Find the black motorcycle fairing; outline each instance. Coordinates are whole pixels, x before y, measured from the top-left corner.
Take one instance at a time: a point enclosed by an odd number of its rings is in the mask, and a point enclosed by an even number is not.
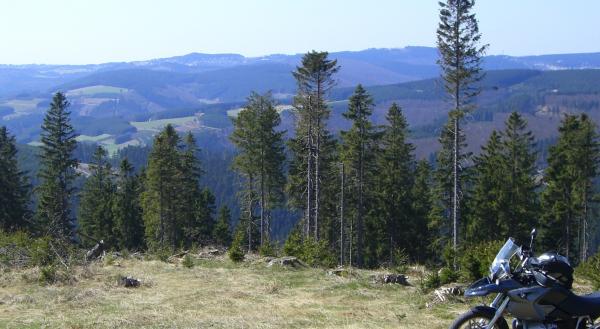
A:
[[[578,296],[569,291],[569,296],[557,307],[561,310],[572,316],[588,316],[592,319],[597,319],[600,315],[600,292],[595,292],[590,294]]]
[[[468,288],[465,291],[465,297],[476,297],[485,296],[492,293],[505,293],[511,290],[517,289],[523,287],[520,283],[512,279],[500,280],[495,283],[491,282],[489,278],[486,277],[479,280],[474,283]]]
[[[511,303],[509,303],[508,312],[520,319],[540,321],[554,321],[558,320],[567,321],[570,319],[584,316],[588,316],[592,319],[600,318],[600,291],[589,295],[578,296],[568,289],[558,286],[548,288],[537,286],[533,286],[509,291],[508,295],[511,299]]]

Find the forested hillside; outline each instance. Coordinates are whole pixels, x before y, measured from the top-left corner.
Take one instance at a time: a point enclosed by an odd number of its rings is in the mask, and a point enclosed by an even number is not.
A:
[[[103,239],[109,248],[175,249],[227,240],[222,232],[232,235],[234,250],[260,250],[266,254],[279,247],[310,262],[325,264],[344,262],[370,267],[413,261],[448,262],[450,200],[446,191],[450,162],[451,130],[443,121],[413,130],[401,100],[445,103],[438,79],[389,86],[334,90],[339,64],[326,53],[310,52],[303,57],[303,65],[291,74],[301,88],[290,107],[281,111],[272,93],[251,94],[240,110],[231,115],[231,123],[221,128],[197,131],[176,128],[186,124],[144,122],[151,142],[144,145],[128,145],[109,154],[97,141],[80,139],[66,94],[56,94],[43,122],[40,146],[21,145],[11,161],[22,178],[21,194],[12,196],[25,206],[23,223],[5,222],[5,229],[35,229],[38,225],[58,234],[71,236],[85,244]],[[495,241],[509,235],[523,237],[530,226],[544,227],[546,246],[568,251],[573,259],[584,258],[595,249],[599,236],[589,216],[597,211],[593,201],[597,150],[596,119],[598,104],[593,86],[597,71],[489,71],[479,84],[478,109],[465,117],[463,138],[462,216],[457,229],[459,242]],[[551,189],[555,179],[570,186],[571,217],[566,218],[574,228],[567,236],[562,230],[550,230],[565,214],[550,206],[563,198]],[[55,196],[44,191],[55,188],[51,180],[62,175],[66,212],[60,221],[43,222],[44,215]],[[4,146],[16,150],[15,137],[4,129]],[[440,144],[425,149],[432,155],[424,157],[418,153],[428,139]],[[323,67],[325,80],[312,80],[314,67]],[[510,202],[518,213],[504,213],[498,202]],[[587,179],[586,198],[580,199],[580,179]],[[520,173],[509,186],[502,180],[512,172]],[[581,171],[581,175],[563,176],[561,170]],[[36,187],[29,201],[24,198],[30,186]],[[228,227],[217,236],[216,222]],[[53,174],[48,170],[62,170],[63,174]],[[495,202],[487,197],[494,190]],[[383,104],[390,104],[382,115]],[[576,202],[587,202],[583,209]]]

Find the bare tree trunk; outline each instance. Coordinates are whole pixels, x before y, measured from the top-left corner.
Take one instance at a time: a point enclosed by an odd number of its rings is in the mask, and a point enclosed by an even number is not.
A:
[[[261,152],[261,166],[260,189],[260,245],[262,246],[264,245],[265,221],[265,186],[264,182],[265,178],[264,159],[264,152]]]
[[[314,219],[314,236],[317,241],[319,240],[319,231],[318,227],[319,217],[319,207],[320,185],[320,127],[318,122],[317,133],[317,137],[315,153],[315,171],[314,184],[315,182],[314,205],[315,210]]]
[[[588,186],[586,181],[586,185],[584,189],[583,206],[583,223],[582,234],[582,240],[581,261],[583,262],[587,260],[587,255],[588,245],[587,236],[588,214]]]
[[[350,223],[350,237],[349,256],[349,264],[352,268],[353,262],[353,242],[354,238],[353,225],[353,221],[351,218]]]
[[[248,238],[248,252],[252,252],[252,236],[253,214],[253,189],[252,191],[253,183],[253,179],[251,176],[249,179],[249,183],[250,189],[249,189],[247,210],[248,214],[247,232]]]
[[[357,226],[357,265],[362,267],[364,259],[364,217],[363,219],[364,213],[364,144],[362,140],[364,140],[364,132],[361,126],[361,142],[358,168],[359,166],[359,176],[358,180],[359,188],[358,195],[359,199],[358,203]]]
[[[159,182],[159,230],[158,235],[159,233],[159,239],[161,248],[165,247],[164,246],[164,233],[165,229],[164,224],[164,200],[163,195],[164,193],[162,183],[162,178]]]
[[[307,200],[305,212],[305,217],[306,224],[305,233],[306,237],[310,236],[311,219],[312,209],[312,171],[312,155],[313,151],[312,138],[312,118],[310,97],[309,95],[308,106],[308,120],[307,145],[308,150],[307,159]]]
[[[571,218],[572,214],[570,208],[567,213],[566,224],[565,233],[566,231],[565,244],[566,244],[565,255],[568,259],[570,255],[570,244],[571,242],[570,237],[571,231],[570,233]]]
[[[315,124],[316,126],[316,136],[315,159],[315,175],[314,179],[315,187],[315,193],[314,198],[315,202],[314,229],[314,235],[316,240],[319,241],[319,224],[320,202],[320,185],[321,181],[320,172],[320,163],[321,143],[322,119],[322,111],[321,107],[322,95],[322,82],[320,76],[317,80],[316,105],[316,120]]]
[[[454,119],[454,139],[453,162],[453,215],[453,249],[455,253],[454,262],[454,268],[456,268],[456,254],[458,247],[458,225],[459,203],[458,197],[459,191],[458,165],[459,143],[459,119],[458,114]]]
[[[344,165],[345,164],[341,163],[341,179],[340,202],[340,265],[343,266],[344,264]]]
[[[457,261],[456,256],[458,248],[458,226],[459,204],[458,196],[459,192],[458,162],[459,152],[459,134],[460,104],[460,82],[456,80],[454,94],[455,107],[454,130],[453,171],[453,207],[452,211],[453,221],[453,249],[454,253],[453,266],[455,270],[457,267]],[[455,61],[456,69],[460,68],[461,60],[461,55],[459,51],[461,43],[460,36],[460,20],[457,19],[454,27],[456,36],[455,43],[455,47],[456,51],[455,56]],[[457,12],[461,12],[460,1],[457,4]]]

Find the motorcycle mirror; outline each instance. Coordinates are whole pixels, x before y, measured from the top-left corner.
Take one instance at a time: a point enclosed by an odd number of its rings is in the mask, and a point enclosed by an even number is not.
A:
[[[533,252],[533,246],[534,240],[537,235],[537,231],[534,227],[531,232],[531,237],[530,246],[529,250]]]

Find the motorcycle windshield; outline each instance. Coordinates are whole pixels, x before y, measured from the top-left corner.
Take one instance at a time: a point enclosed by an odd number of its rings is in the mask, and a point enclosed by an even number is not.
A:
[[[517,253],[520,248],[518,245],[516,245],[513,239],[510,237],[500,250],[493,261],[490,269],[491,279],[501,278],[508,274],[510,270],[510,259]]]

